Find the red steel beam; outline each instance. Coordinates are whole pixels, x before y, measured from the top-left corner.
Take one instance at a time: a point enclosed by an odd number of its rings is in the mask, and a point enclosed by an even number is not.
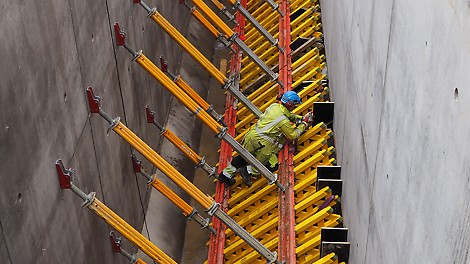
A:
[[[208,255],[208,264],[220,264],[224,263],[224,253],[226,233],[225,234],[226,227],[217,217],[213,217],[212,222],[213,228],[217,231],[215,235],[211,233],[210,237]],[[225,109],[224,121],[227,126],[229,134],[235,137],[236,115],[237,111],[235,107],[235,97],[228,93],[227,93]],[[220,203],[220,207],[224,212],[228,212],[228,200],[230,196],[230,191],[228,186],[218,181],[216,182],[215,202]],[[237,45],[233,45],[234,52],[232,53],[230,65],[230,72],[231,76],[238,76],[241,69],[241,63],[243,52],[239,49]],[[219,166],[218,173],[221,173],[222,170],[232,158],[232,153],[233,149],[223,140],[221,143],[221,149],[219,157]],[[238,11],[236,15],[236,20],[238,24],[233,31],[237,32],[241,40],[245,39],[244,31],[245,23],[245,19]],[[246,8],[247,0],[241,0],[241,4]]]
[[[279,182],[286,187],[285,192],[279,192],[279,226],[278,259],[283,263],[296,263],[295,225],[294,198],[294,173],[293,158],[294,144],[290,142],[286,144],[279,154]],[[290,0],[279,0],[279,10],[285,15],[279,17],[279,43],[284,52],[279,52],[279,78],[281,82],[285,84],[284,89],[279,86],[279,93],[281,94],[292,89],[292,60],[290,46],[291,41],[290,22]]]

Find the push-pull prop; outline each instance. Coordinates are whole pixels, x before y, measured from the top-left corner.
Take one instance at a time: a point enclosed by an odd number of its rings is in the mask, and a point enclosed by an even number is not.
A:
[[[150,9],[145,3],[141,2],[140,3],[147,11],[150,18],[159,25],[192,57],[216,79],[219,83],[223,85],[223,88],[227,89],[243,104],[255,115],[259,117],[262,113],[257,107],[240,92],[233,77],[229,79],[216,67],[193,45],[154,8]],[[116,33],[116,37],[119,38],[122,36],[122,46],[125,46],[124,35],[122,31],[120,35]],[[270,75],[272,80],[277,80],[278,74]],[[117,22],[114,27],[116,31]],[[120,40],[117,41],[119,46]],[[128,50],[132,52],[134,51]],[[138,54],[132,53],[136,55]]]
[[[193,219],[201,225],[202,229],[208,228],[212,233],[215,233],[215,230],[209,226],[209,219],[202,217],[196,209],[192,207],[168,187],[154,175],[151,175],[146,171],[142,168],[141,161],[137,159],[133,153],[132,157],[134,172],[139,173],[148,179],[148,184],[152,186],[178,207],[189,220]]]
[[[217,178],[216,172],[216,168],[212,167],[205,162],[205,157],[201,157],[185,143],[170,130],[156,122],[155,119],[155,112],[150,110],[147,105],[146,110],[147,122],[154,125],[161,131],[160,134],[166,138],[175,146],[179,149],[190,159],[197,165],[195,166],[201,168],[208,173],[209,177],[213,176]]]
[[[189,9],[191,14],[207,28],[217,39],[222,44],[227,47],[231,44],[234,43],[243,51],[266,73],[270,76],[274,76],[276,75],[249,47],[239,38],[238,34],[231,29],[202,1],[195,0],[193,1],[197,8],[190,5],[187,1],[181,0],[179,1]],[[273,38],[271,34],[257,21],[240,5],[239,5],[245,13],[241,14],[248,14],[256,24],[260,26],[259,31],[270,41],[272,45],[276,45],[279,50],[283,53],[283,50],[278,43],[278,40]],[[198,7],[217,27],[222,29],[223,33],[218,31],[218,29],[211,24],[197,9]]]
[[[208,103],[191,87],[182,79],[180,75],[176,75],[168,70],[168,64],[166,60],[161,56],[160,57],[161,70],[169,76],[173,81],[176,84],[192,99],[203,108],[203,110],[210,114],[217,122],[222,123],[223,121],[223,116],[219,114],[214,110],[213,106]]]
[[[112,227],[134,244],[157,263],[177,263],[135,229],[99,200],[96,197],[96,193],[94,192],[87,194],[73,184],[73,177],[74,169],[65,169],[65,168],[60,158],[55,164],[58,175],[60,187],[63,189],[70,189],[81,198],[84,200],[82,207],[86,207],[92,211],[100,217]]]
[[[121,237],[116,237],[114,231],[111,231],[109,236],[110,238],[112,249],[112,251],[116,253],[120,253],[124,256],[130,261],[129,264],[147,264],[143,260],[139,258],[135,255],[132,255],[125,250],[121,247],[122,239]]]
[[[133,51],[124,40],[124,33],[120,30],[119,25],[115,23],[116,38],[122,39],[117,41],[135,56],[133,60],[146,70],[165,87],[189,110],[213,131],[217,134],[217,137],[225,141],[242,157],[249,163],[267,179],[269,184],[275,183],[283,192],[286,188],[277,181],[278,176],[270,171],[229,134],[227,132],[227,128],[221,125],[206,112],[202,111],[202,107],[195,102],[192,98],[185,93],[167,76],[151,61],[141,51],[137,52]],[[89,99],[90,100],[94,100],[93,98]]]
[[[222,210],[219,210],[219,204],[214,201],[211,197],[205,194],[195,186],[178,171],[128,128],[117,118],[113,119],[101,109],[100,101],[99,97],[95,97],[90,86],[87,90],[87,95],[90,111],[92,113],[97,113],[105,119],[110,124],[110,128],[127,142],[137,151],[141,154],[154,165],[164,174],[202,206],[209,215],[217,217],[236,234],[241,237],[244,241],[252,247],[262,256],[267,259],[268,263],[280,263],[277,259],[277,253],[269,250],[231,218]]]

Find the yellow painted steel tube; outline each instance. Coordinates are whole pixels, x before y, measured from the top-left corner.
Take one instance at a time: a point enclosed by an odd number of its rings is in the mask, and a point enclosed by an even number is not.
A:
[[[184,49],[197,61],[207,70],[210,72],[213,77],[219,81],[219,83],[224,84],[228,80],[223,73],[219,70],[196,48],[175,28],[157,11],[154,11],[149,17],[158,24],[174,39],[178,42],[183,49]]]
[[[138,258],[135,263],[136,264],[145,264],[147,263],[142,260],[143,259]]]
[[[130,241],[134,243],[141,250],[155,261],[158,263],[177,263],[156,246],[153,244],[139,232],[131,226],[115,213],[100,201],[95,198],[91,204],[87,206],[88,208],[107,222],[111,226]]]
[[[210,129],[216,133],[222,132],[223,127],[216,121],[205,111],[201,111],[201,107],[192,99],[184,92],[152,62],[143,54],[139,54],[135,59],[135,61],[152,75],[176,97],[192,112],[207,125]]]
[[[225,34],[226,38],[231,38],[234,33],[234,31],[229,27],[213,12],[211,8],[206,5],[202,0],[192,0],[193,4],[199,9]]]
[[[212,2],[220,11],[223,10],[224,6],[225,7],[220,1],[216,0],[212,0]]]
[[[191,159],[194,163],[198,164],[201,162],[202,158],[195,152],[185,143],[178,137],[172,132],[167,129],[160,134],[162,135],[166,138]]]
[[[210,208],[214,200],[209,196],[206,195],[195,186],[180,173],[149,146],[137,136],[120,121],[113,129],[116,133],[129,143],[129,144],[146,158],[168,177],[186,192],[202,206],[206,209]]]
[[[206,111],[207,111],[210,109],[210,105],[197,93],[195,92],[193,88],[188,85],[179,75],[178,78],[175,82],[178,86],[179,87],[186,93],[198,104]]]
[[[202,23],[215,37],[219,37],[219,36],[221,33],[197,10],[195,8],[190,11],[196,19]]]
[[[153,181],[149,184],[151,185],[182,210],[185,216],[189,216],[193,210],[193,208],[188,204],[180,197],[169,188],[165,185],[157,178],[155,177]]]

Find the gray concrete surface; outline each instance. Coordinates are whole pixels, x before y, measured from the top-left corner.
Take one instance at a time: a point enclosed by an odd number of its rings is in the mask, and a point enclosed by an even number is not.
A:
[[[170,64],[189,72],[196,81],[208,80],[208,75],[194,70],[193,64],[181,65],[182,50],[148,18],[144,10],[130,1],[25,1],[3,1],[0,6],[0,113],[0,258],[2,263],[129,263],[125,258],[111,252],[108,235],[111,229],[93,213],[80,207],[81,200],[69,190],[60,191],[54,165],[55,160],[61,158],[66,166],[76,169],[75,183],[86,192],[97,191],[97,197],[137,229],[145,228],[144,214],[150,194],[143,178],[133,173],[129,145],[112,132],[107,134],[107,122],[97,115],[89,116],[85,97],[85,87],[93,86],[95,93],[103,98],[103,109],[113,117],[117,116],[145,141],[159,151],[162,142],[156,129],[146,124],[144,107],[148,104],[158,111],[158,122],[166,123],[170,112],[170,94],[132,60],[131,54],[115,45],[112,25],[116,20],[127,33],[127,41],[135,50],[142,49],[149,58],[157,62],[160,55],[164,55]],[[146,1],[151,6],[157,6],[183,34],[188,34],[190,18],[177,1],[156,1]],[[150,239],[158,246],[163,246],[177,261],[181,256],[182,242],[170,243],[165,236],[150,234]],[[200,126],[187,121],[184,125],[187,141],[198,143]],[[180,221],[165,227],[176,237],[184,237],[185,221]],[[174,209],[165,212],[165,219],[177,219],[182,214]],[[194,168],[181,165],[180,170],[190,176]],[[126,241],[123,246],[132,253],[137,250]],[[144,161],[145,168],[156,171],[149,163]],[[175,103],[171,111],[178,111],[179,105]],[[202,84],[198,89],[203,93],[207,90]],[[188,114],[183,120],[194,120]],[[176,123],[177,130],[182,123]]]
[[[469,253],[470,241],[468,234],[470,223],[470,151],[467,147],[470,143],[470,98],[469,94],[470,82],[470,30],[470,2],[466,0],[413,1],[399,0],[387,1],[383,0],[321,1],[328,68],[332,97],[335,102],[335,130],[339,164],[343,167],[342,174],[345,182],[343,196],[343,211],[351,245],[350,263],[470,263]]]

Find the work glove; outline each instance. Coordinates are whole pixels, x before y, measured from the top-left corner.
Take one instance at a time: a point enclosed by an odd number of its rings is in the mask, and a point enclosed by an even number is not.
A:
[[[314,121],[314,117],[313,112],[308,112],[307,114],[303,116],[302,120],[302,124],[303,122],[307,127],[312,126]]]

